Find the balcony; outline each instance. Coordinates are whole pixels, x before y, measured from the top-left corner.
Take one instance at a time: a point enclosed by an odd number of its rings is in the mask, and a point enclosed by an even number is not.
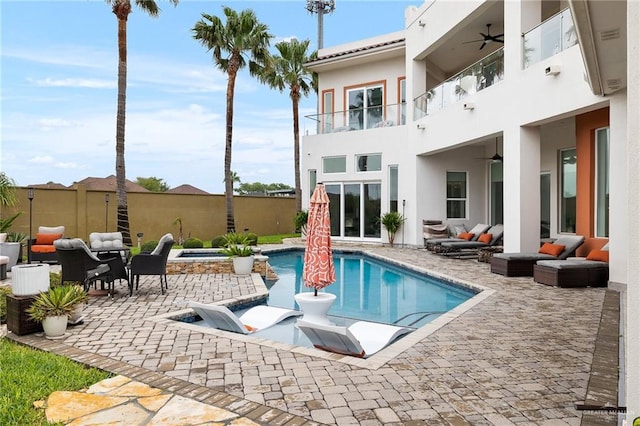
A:
[[[445,108],[450,105],[460,101],[471,95],[483,90],[498,82],[503,80],[504,71],[504,49],[500,48],[447,80],[446,81],[414,99],[414,120],[415,120]]]
[[[388,127],[406,124],[406,103],[397,104],[374,106],[363,108],[353,108],[346,111],[340,111],[322,114],[306,115],[305,118],[313,120],[317,130],[317,134],[325,134]]]
[[[570,10],[566,8],[523,35],[523,67],[527,68],[532,65],[552,56],[577,44],[577,37]]]

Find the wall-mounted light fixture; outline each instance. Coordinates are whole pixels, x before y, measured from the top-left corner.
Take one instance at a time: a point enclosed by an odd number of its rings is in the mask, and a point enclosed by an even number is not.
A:
[[[545,75],[548,76],[554,76],[560,73],[560,66],[556,65],[551,65],[545,68]]]
[[[423,123],[418,123],[417,125],[417,129],[423,130],[427,128],[426,127]]]
[[[463,104],[463,109],[466,110],[471,110],[475,109],[475,103],[469,102]]]
[[[426,25],[426,23],[424,21],[420,20],[419,19],[418,24],[421,27],[425,27]]]

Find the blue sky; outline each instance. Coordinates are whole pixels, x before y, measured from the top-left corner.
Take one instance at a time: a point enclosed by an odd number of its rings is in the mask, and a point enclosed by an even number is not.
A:
[[[50,182],[69,185],[86,177],[105,177],[115,173],[115,130],[117,83],[117,23],[109,5],[102,0],[80,1],[0,1],[1,31],[1,168],[21,186]],[[223,193],[226,75],[215,69],[210,54],[192,36],[191,30],[203,12],[222,17],[222,4],[239,10],[251,8],[275,37],[272,43],[291,38],[310,39],[313,51],[317,48],[317,16],[306,12],[306,0],[274,1],[206,1],[184,0],[175,8],[165,1],[158,0],[162,12],[158,18],[152,18],[135,8],[128,21],[128,75],[125,162],[128,179],[153,176],[163,179],[172,187],[188,183],[211,193]],[[294,184],[292,118],[289,95],[263,87],[245,71],[236,82],[232,168],[243,182],[253,182]],[[404,9],[410,5],[420,6],[421,1],[377,1],[337,0],[335,13],[324,16],[324,46],[328,47],[404,29]],[[300,115],[316,114],[316,94],[302,101]],[[312,123],[304,117],[301,121],[301,133]]]

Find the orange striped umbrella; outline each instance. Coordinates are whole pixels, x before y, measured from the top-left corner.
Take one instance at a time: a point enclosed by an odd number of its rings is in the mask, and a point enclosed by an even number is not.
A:
[[[314,190],[310,200],[310,205],[308,214],[306,243],[303,270],[303,281],[306,287],[315,289],[315,295],[317,295],[317,291],[333,283],[336,279],[331,247],[331,237],[329,203],[329,198],[323,184],[319,183]]]

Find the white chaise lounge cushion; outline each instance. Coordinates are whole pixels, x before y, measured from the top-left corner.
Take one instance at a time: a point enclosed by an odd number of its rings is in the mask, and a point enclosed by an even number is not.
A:
[[[205,304],[189,301],[189,306],[202,318],[206,325],[217,329],[244,334],[248,334],[256,331],[265,329],[289,317],[302,315],[302,312],[291,309],[282,308],[263,305],[252,307],[239,317],[225,306]]]
[[[372,355],[384,348],[400,336],[412,332],[411,328],[364,321],[358,321],[348,327],[322,324],[298,320],[297,325],[305,334],[316,348],[340,354],[364,358]]]

